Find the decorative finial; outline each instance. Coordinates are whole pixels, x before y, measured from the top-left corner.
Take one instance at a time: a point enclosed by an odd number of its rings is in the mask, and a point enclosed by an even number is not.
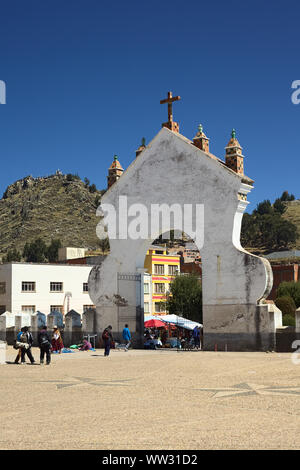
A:
[[[115,161],[118,160],[118,156],[116,155],[114,155],[114,159]]]
[[[142,139],[141,145],[143,146],[146,146],[146,140],[144,136]]]
[[[202,124],[199,124],[198,129],[201,134],[203,132],[203,128]]]
[[[236,137],[236,133],[235,129],[232,129],[231,135],[234,140]]]

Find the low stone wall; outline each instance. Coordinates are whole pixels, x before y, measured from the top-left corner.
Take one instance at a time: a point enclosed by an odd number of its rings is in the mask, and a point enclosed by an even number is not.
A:
[[[80,326],[77,319],[76,325],[73,324],[74,319],[70,316],[66,315],[64,325],[60,330],[62,335],[64,346],[68,347],[73,344],[77,344],[82,341],[83,337],[96,334],[95,329],[95,312],[91,310],[82,314],[82,319]],[[12,345],[17,335],[21,331],[22,326],[29,326],[34,340],[33,346],[38,346],[38,333],[40,330],[40,326],[38,326],[38,319],[36,315],[26,316],[26,325],[24,323],[22,315],[15,315],[15,322],[14,326],[6,327],[7,317],[0,315],[0,340],[5,341],[10,345]],[[51,332],[56,322],[56,317],[50,314],[46,316],[47,329]]]

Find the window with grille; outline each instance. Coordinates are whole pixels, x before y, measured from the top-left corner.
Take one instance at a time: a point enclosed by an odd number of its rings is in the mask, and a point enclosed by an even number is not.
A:
[[[63,290],[63,283],[61,282],[50,282],[50,292],[62,292]]]
[[[22,292],[35,292],[36,290],[36,284],[35,282],[27,281],[22,281]]]
[[[163,276],[164,272],[164,265],[159,264],[155,264],[154,266],[154,270],[155,274],[162,274]]]
[[[0,295],[3,294],[7,293],[6,292],[6,282],[0,282]]]
[[[59,313],[63,313],[63,306],[61,305],[51,305],[50,308],[50,313],[56,311],[61,312]]]
[[[144,283],[144,294],[149,294],[149,283]]]
[[[83,312],[85,312],[90,309],[95,309],[95,305],[91,304],[92,305],[83,305]]]
[[[165,304],[162,302],[155,302],[155,313],[165,312]]]
[[[160,294],[166,293],[165,292],[165,284],[163,283],[155,283],[154,285],[155,289],[155,293]]]
[[[83,284],[83,292],[88,292],[88,283],[86,282],[84,283]]]
[[[179,268],[175,265],[169,265],[168,268],[168,274],[173,276],[174,275],[175,275],[178,269]]]
[[[22,313],[31,313],[29,314],[35,313],[36,309],[36,306],[32,305],[22,305],[21,309]]]
[[[149,302],[145,302],[144,305],[144,313],[149,313]]]

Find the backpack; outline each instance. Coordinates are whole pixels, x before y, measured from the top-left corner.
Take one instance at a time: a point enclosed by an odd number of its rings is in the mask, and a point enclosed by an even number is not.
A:
[[[28,343],[28,335],[27,337],[26,333],[23,333],[20,335],[19,342],[25,343]]]
[[[107,330],[104,330],[102,334],[102,339],[105,340],[109,339],[109,334]]]
[[[50,345],[50,343],[48,337],[46,333],[43,333],[42,335],[41,333],[40,340],[41,345],[45,346]]]

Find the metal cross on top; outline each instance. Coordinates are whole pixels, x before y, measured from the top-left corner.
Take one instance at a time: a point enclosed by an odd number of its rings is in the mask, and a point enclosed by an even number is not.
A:
[[[180,96],[172,97],[172,93],[170,90],[168,93],[168,98],[160,101],[160,104],[163,104],[168,103],[168,121],[169,123],[173,122],[172,102],[176,101],[180,100]]]

